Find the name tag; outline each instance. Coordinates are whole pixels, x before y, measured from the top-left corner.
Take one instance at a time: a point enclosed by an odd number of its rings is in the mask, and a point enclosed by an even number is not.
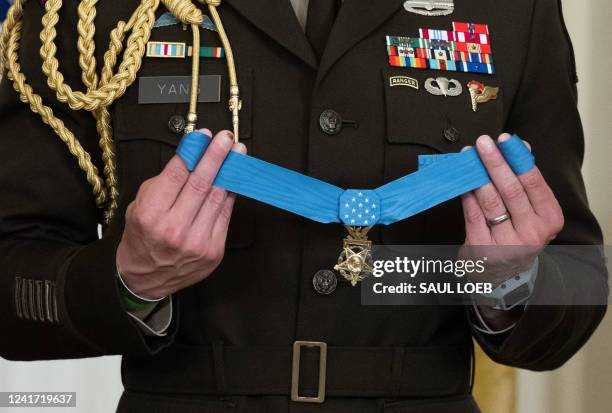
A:
[[[191,80],[191,76],[164,76],[160,77],[139,77],[139,85],[138,104],[144,104],[177,103],[188,103],[190,99]],[[213,103],[220,102],[221,98],[221,75],[204,75],[199,77],[199,83],[198,102],[207,103]]]

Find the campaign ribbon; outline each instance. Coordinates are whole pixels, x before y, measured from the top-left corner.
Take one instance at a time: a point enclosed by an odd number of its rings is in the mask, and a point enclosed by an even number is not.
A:
[[[388,225],[410,217],[491,182],[490,178],[474,147],[461,152],[437,155],[419,155],[419,166],[417,171],[375,189],[343,189],[325,182],[244,154],[230,151],[213,184],[224,189],[259,201],[320,223],[341,223],[348,226],[370,226],[378,224]],[[516,135],[497,145],[513,171],[518,175],[522,175],[535,167],[534,157],[521,139]],[[190,171],[195,169],[211,141],[211,137],[199,132],[193,132],[184,136],[176,152],[181,157]]]

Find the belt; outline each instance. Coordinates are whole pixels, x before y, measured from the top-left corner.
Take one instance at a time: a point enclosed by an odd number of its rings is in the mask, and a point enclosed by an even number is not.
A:
[[[295,342],[293,346],[273,347],[244,347],[224,346],[221,342],[209,347],[198,347],[175,345],[152,357],[143,358],[125,357],[123,363],[123,379],[126,390],[144,392],[201,395],[251,396],[258,395],[279,395],[291,396],[292,400],[304,402],[323,402],[326,396],[339,397],[363,397],[376,398],[445,396],[469,393],[472,346],[384,347],[333,347],[320,342]]]

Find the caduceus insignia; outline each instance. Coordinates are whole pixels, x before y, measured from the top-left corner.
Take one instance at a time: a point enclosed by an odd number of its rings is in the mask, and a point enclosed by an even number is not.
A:
[[[473,111],[476,112],[478,108],[478,104],[484,103],[488,102],[492,100],[496,100],[499,92],[499,87],[486,86],[482,83],[475,81],[470,81],[468,85],[471,97]]]
[[[371,274],[373,270],[372,265],[372,241],[367,239],[367,234],[371,227],[346,227],[350,234],[343,240],[343,250],[338,259],[338,264],[333,268],[337,271],[348,281],[354,286]]]

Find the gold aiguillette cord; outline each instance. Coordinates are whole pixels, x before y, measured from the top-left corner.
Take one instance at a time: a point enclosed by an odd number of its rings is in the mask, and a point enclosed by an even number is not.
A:
[[[105,209],[104,223],[109,224],[118,205],[119,187],[116,165],[115,143],[112,134],[110,106],[125,93],[127,89],[136,79],[155,20],[155,12],[161,3],[184,24],[189,24],[192,28],[195,52],[192,67],[192,77],[187,132],[196,128],[199,75],[199,53],[200,39],[199,26],[203,20],[202,12],[194,5],[192,0],[141,0],[127,22],[119,21],[110,34],[109,46],[104,55],[104,66],[100,74],[96,73],[95,47],[94,43],[96,7],[98,0],[80,0],[78,7],[78,42],[79,62],[86,91],[73,90],[65,81],[65,76],[59,71],[60,63],[56,57],[57,48],[55,41],[57,35],[56,26],[59,21],[59,12],[63,4],[62,0],[46,0],[42,22],[40,55],[43,61],[42,70],[47,79],[47,84],[55,93],[58,101],[66,104],[73,110],[87,110],[95,117],[104,166],[103,175],[94,164],[91,157],[74,134],[34,90],[21,70],[18,51],[20,47],[23,26],[24,0],[14,0],[5,20],[0,39],[0,66],[7,69],[7,77],[23,102],[46,123],[65,144],[86,176],[87,182],[91,185],[97,206]],[[208,7],[226,52],[229,76],[230,90],[229,108],[232,114],[232,124],[236,142],[239,138],[239,115],[241,104],[233,54],[230,43],[216,8],[221,4],[221,0],[197,0]]]
[[[228,37],[216,8],[221,4],[221,0],[199,0],[202,4],[207,4],[213,21],[215,24],[225,51],[229,78],[229,109],[232,114],[232,124],[235,143],[239,141],[239,113],[242,107],[233,51]],[[198,25],[192,24],[193,38],[193,56],[190,101],[189,112],[187,116],[187,125],[185,129],[186,134],[195,130],[197,120],[197,107],[199,76],[199,63],[200,37]]]

